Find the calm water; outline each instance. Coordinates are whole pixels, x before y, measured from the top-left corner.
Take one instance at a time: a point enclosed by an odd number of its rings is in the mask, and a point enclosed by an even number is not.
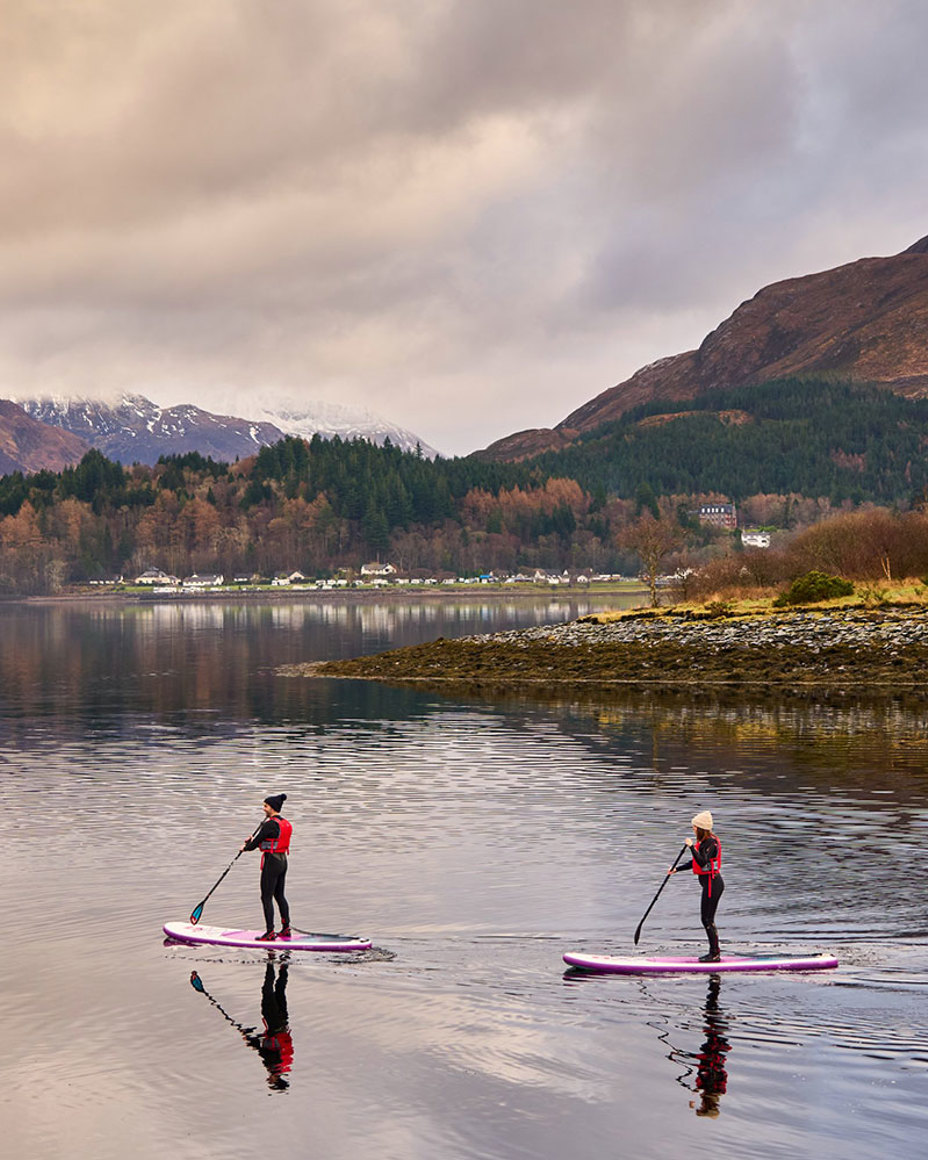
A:
[[[342,1160],[368,1148],[377,1158],[660,1157],[708,1147],[736,1156],[864,1158],[879,1151],[919,1155],[928,1123],[926,844],[928,837],[928,726],[923,709],[899,703],[752,703],[705,698],[618,697],[607,702],[466,701],[374,685],[276,678],[276,664],[383,649],[392,644],[575,616],[590,604],[474,602],[466,605],[325,603],[0,607],[0,896],[7,918],[0,972],[0,1009],[8,1043],[0,1062],[0,1116],[5,1154],[34,1157],[232,1157],[271,1141],[277,1155]],[[571,947],[630,952],[633,931],[700,807],[713,808],[724,843],[726,890],[718,921],[729,949],[834,950],[843,966],[823,975],[660,979],[571,978],[560,958]],[[257,822],[263,796],[283,790],[296,831],[288,887],[296,926],[369,934],[376,950],[350,957],[165,947],[160,924],[189,915]],[[643,931],[641,949],[702,953],[696,881],[682,874],[669,884]],[[243,856],[206,906],[204,922],[260,925],[256,856]],[[259,1049],[263,1015],[280,1019],[285,1003],[294,1052],[288,1071]]]

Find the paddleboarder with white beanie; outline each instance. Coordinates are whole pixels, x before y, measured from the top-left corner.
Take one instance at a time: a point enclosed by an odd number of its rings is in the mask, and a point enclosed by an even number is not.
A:
[[[721,844],[713,830],[713,817],[708,809],[695,814],[691,822],[696,841],[687,837],[685,844],[692,856],[692,871],[700,880],[702,889],[700,914],[709,942],[709,952],[699,958],[701,962],[716,962],[720,960],[719,936],[715,922],[715,914],[724,889],[724,882],[721,876]],[[677,866],[668,869],[668,876],[676,873]]]
[[[240,852],[248,851],[260,848],[262,852],[261,869],[261,895],[266,927],[265,934],[258,936],[258,941],[274,941],[279,938],[291,938],[289,905],[284,893],[292,825],[280,813],[287,794],[278,794],[265,797],[263,805],[265,820],[255,834],[242,845]],[[279,934],[274,931],[274,904],[276,900],[280,913],[282,926]]]

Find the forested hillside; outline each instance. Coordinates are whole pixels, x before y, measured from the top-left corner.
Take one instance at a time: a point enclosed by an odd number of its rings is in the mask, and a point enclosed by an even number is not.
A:
[[[227,466],[195,453],[163,458],[157,465],[125,468],[93,450],[74,468],[25,476],[18,472],[0,478],[0,590],[11,592],[56,590],[63,583],[116,573],[135,574],[151,566],[182,576],[195,571],[254,572],[264,575],[296,568],[322,576],[340,567],[357,568],[366,560],[388,559],[403,570],[471,572],[518,562],[560,565],[584,552],[574,538],[590,511],[590,500],[575,483],[556,480],[534,468],[461,459],[432,461],[420,455],[358,441],[287,438],[249,460]],[[595,558],[622,559],[605,528]]]
[[[692,560],[729,550],[731,536],[700,525],[693,513],[704,500],[725,498],[736,501],[742,521],[795,529],[866,501],[904,507],[923,505],[927,493],[928,404],[870,389],[833,383],[788,380],[705,397],[667,411],[652,403],[563,451],[516,464],[477,459],[435,459],[361,441],[286,438],[245,461],[226,465],[193,453],[127,469],[93,450],[74,468],[0,477],[0,591],[51,592],[67,582],[158,567],[180,576],[196,571],[269,574],[295,568],[318,576],[380,558],[405,571],[475,573],[492,569],[574,568],[627,572],[636,570],[642,553],[633,529],[645,516],[664,522],[668,545]]]
[[[711,394],[686,402],[645,404],[583,438],[577,445],[527,461],[542,471],[575,478],[583,487],[629,496],[644,482],[658,495],[719,492],[736,501],[760,492],[778,492],[828,498],[834,503],[859,502],[900,503],[923,493],[928,483],[928,399],[907,399],[873,387],[796,378]]]

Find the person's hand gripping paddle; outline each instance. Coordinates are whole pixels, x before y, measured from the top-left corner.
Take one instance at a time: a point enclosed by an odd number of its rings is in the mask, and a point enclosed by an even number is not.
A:
[[[691,845],[691,840],[688,838],[684,845],[678,854],[672,866],[665,876],[652,901],[645,912],[636,929],[634,935],[634,945],[638,944],[643,925],[650,912],[657,901],[673,870],[675,870],[680,859],[684,855]]]

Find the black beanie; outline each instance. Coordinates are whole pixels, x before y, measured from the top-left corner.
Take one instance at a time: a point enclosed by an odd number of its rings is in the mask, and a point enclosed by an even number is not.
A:
[[[283,804],[287,797],[287,794],[278,794],[276,795],[271,795],[265,798],[264,802],[270,806],[275,812],[279,812],[282,808]]]

